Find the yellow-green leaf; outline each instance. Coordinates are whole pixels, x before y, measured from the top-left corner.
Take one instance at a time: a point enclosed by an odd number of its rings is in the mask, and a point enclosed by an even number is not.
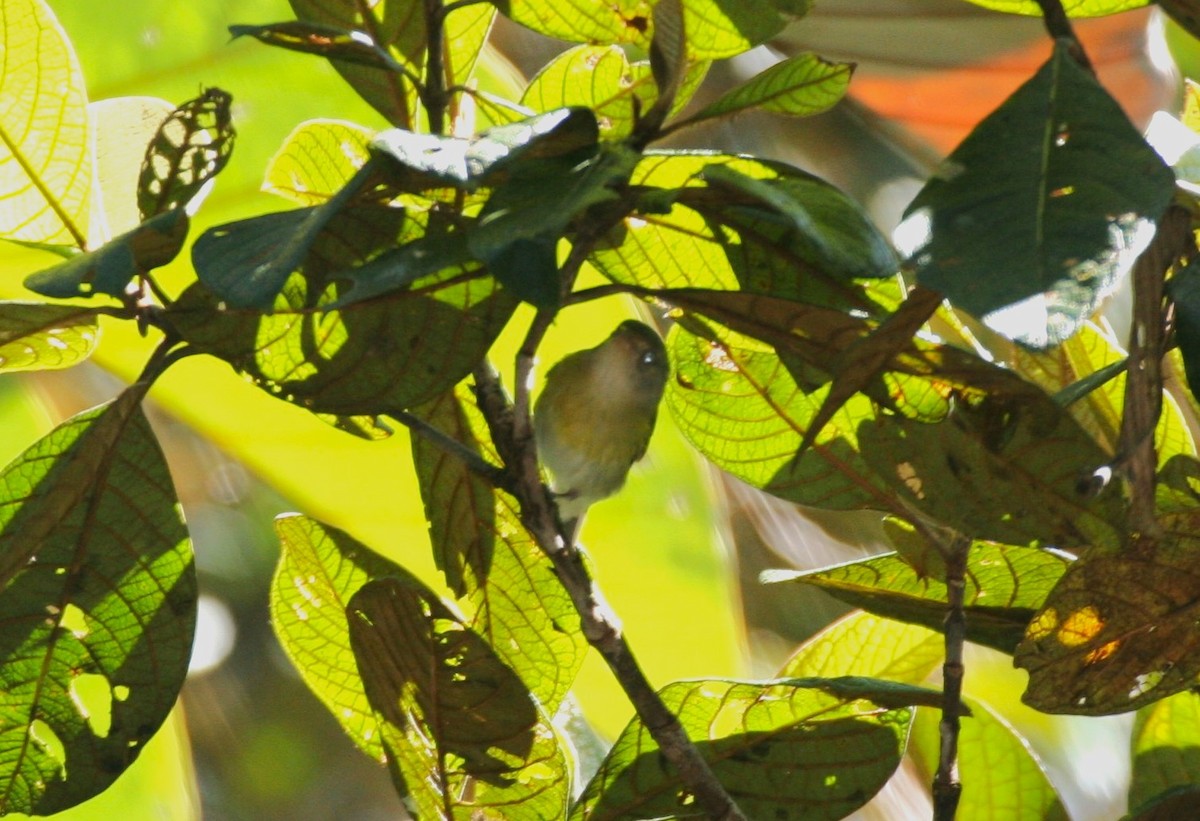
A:
[[[87,358],[94,349],[99,337],[96,309],[75,306],[20,302],[0,302],[0,371],[59,369],[69,367]]]
[[[366,162],[369,156],[368,145],[373,133],[370,129],[348,122],[336,120],[310,120],[299,125],[291,132],[269,163],[263,184],[264,190],[303,205],[317,205],[333,197]]]

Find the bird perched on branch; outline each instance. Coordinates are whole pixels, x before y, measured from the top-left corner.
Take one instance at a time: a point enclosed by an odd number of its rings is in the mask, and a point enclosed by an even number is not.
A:
[[[574,537],[583,513],[593,503],[616,493],[624,484],[629,468],[644,455],[652,432],[669,371],[666,349],[657,332],[641,322],[630,320],[622,323],[605,341],[595,347],[569,354],[550,369],[534,408],[533,427],[539,456],[552,477],[551,485],[565,532]]]

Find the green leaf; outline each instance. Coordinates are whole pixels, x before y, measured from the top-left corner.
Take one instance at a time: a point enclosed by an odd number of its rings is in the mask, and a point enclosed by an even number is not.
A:
[[[393,577],[370,581],[353,596],[347,609],[352,647],[369,701],[376,714],[395,781],[421,817],[444,819],[467,817],[507,817],[558,818],[564,815],[570,790],[566,759],[552,728],[533,697],[512,670],[505,666],[481,637],[460,621],[434,594],[414,580]]]
[[[779,673],[781,677],[809,677],[843,675],[875,677],[913,685],[921,684],[942,663],[944,642],[942,635],[930,629],[863,612],[854,612],[830,625],[804,643],[783,666]]]
[[[25,286],[33,291],[50,297],[63,298],[101,294],[122,297],[131,281],[171,262],[181,251],[186,240],[190,222],[185,210],[177,209],[153,216],[134,229],[110,241],[94,251],[79,254],[62,263],[30,275],[25,280]]]
[[[0,619],[6,627],[0,637],[0,771],[0,812],[53,813],[75,805],[105,790],[137,756],[173,707],[186,673],[194,629],[197,592],[191,548],[162,454],[140,409],[145,385],[128,390],[110,404],[73,417],[24,452],[0,474]]]
[[[188,213],[194,213],[197,198],[202,196],[218,173],[225,167],[232,153],[235,135],[231,114],[232,96],[217,88],[208,88],[201,95],[177,107],[159,127],[146,150],[138,182],[138,200],[139,210],[144,220],[176,209],[187,208]]]
[[[76,56],[52,12],[42,0],[5,0],[0,16],[0,50],[4,55],[5,70],[0,75],[0,238],[28,243],[73,246],[80,249],[87,247],[92,176],[85,87]]]
[[[570,42],[584,42],[604,45],[615,44],[629,44],[648,47],[654,0],[615,0],[598,5],[590,0],[491,0],[492,4],[506,17],[539,33]]]
[[[1200,796],[1200,787],[1188,785],[1175,788],[1138,807],[1122,819],[1122,821],[1174,821],[1188,816],[1193,811]]]
[[[1194,37],[1200,36],[1200,10],[1196,6],[1193,0],[1155,0],[1156,4],[1160,6],[1172,19]],[[1138,0],[1129,0],[1129,2],[1138,2]]]
[[[1062,5],[1069,17],[1093,17],[1104,16],[1142,7],[1148,4],[1151,0],[1063,0]],[[974,4],[997,11],[1013,14],[1020,14],[1034,16],[1042,16],[1041,6],[1034,0],[968,0]]]
[[[1124,504],[1118,483],[1092,485],[1098,470],[1106,468],[1112,457],[1100,449],[1072,417],[1042,392],[1031,387],[1028,391],[989,395],[976,403],[958,402],[946,420],[933,424],[887,415],[861,423],[857,432],[865,461],[913,507],[973,538],[1013,544],[1039,543],[1069,549],[1117,544],[1124,529]]]
[[[852,63],[826,61],[813,53],[804,53],[784,60],[764,70],[745,83],[729,91],[688,119],[699,120],[734,114],[752,108],[794,116],[807,116],[828,110],[846,94],[854,67]]]
[[[1137,712],[1131,741],[1132,779],[1128,796],[1128,806],[1132,809],[1141,808],[1168,792],[1181,787],[1193,787],[1200,782],[1200,695],[1193,691],[1185,691],[1142,708]]]
[[[1035,548],[976,542],[969,551],[964,598],[967,635],[969,640],[1009,653],[1013,652],[1025,634],[1026,627],[1069,565],[1063,555]],[[881,616],[941,631],[947,611],[947,593],[944,581],[920,576],[900,555],[892,553],[813,571],[772,573],[770,579],[777,582],[795,581],[816,585],[842,601]]]
[[[1175,334],[1183,360],[1189,389],[1195,397],[1200,391],[1200,261],[1194,259],[1180,269],[1166,282],[1166,290],[1175,306]]]
[[[483,357],[515,309],[515,299],[486,275],[463,277],[452,272],[418,280],[412,291],[398,291],[380,298],[336,308],[311,300],[302,283],[293,281],[281,295],[270,314],[224,308],[199,285],[187,290],[167,313],[175,329],[195,348],[224,360],[273,394],[318,413],[339,416],[377,416],[404,409],[438,396],[466,376]]]
[[[935,703],[941,695],[929,690],[866,679],[799,679],[760,683],[715,680],[676,682],[659,693],[748,818],[840,819],[865,803],[890,778],[902,755],[911,716],[910,703]],[[572,811],[571,819],[661,818],[688,811],[690,798],[674,774],[663,767],[660,749],[637,718],[626,727]]]
[[[1196,569],[1198,511],[1163,516],[1160,521],[1164,534],[1159,541],[1144,536],[1120,551],[1086,556],[1071,566],[1030,624],[1013,662],[1028,671],[1031,679],[1022,700],[1043,712],[1104,715],[1133,710],[1193,686],[1200,671],[1200,647],[1195,627],[1195,606],[1200,597],[1200,570]]]
[[[887,277],[897,271],[897,259],[889,244],[858,205],[825,182],[785,164],[714,154],[646,154],[631,177],[631,184],[650,189],[640,212],[630,217],[590,259],[603,273],[615,282],[651,287],[734,288],[826,306],[872,309],[872,302],[849,283],[855,279]],[[741,184],[746,177],[762,185]]]
[[[399,0],[370,8],[383,10],[369,25],[361,19],[361,9],[368,8],[352,0],[288,0],[299,21],[347,32],[374,32],[378,36],[369,38],[375,47],[388,53],[417,76],[421,75],[425,50],[424,35],[426,31],[423,0]],[[405,127],[412,125],[417,94],[410,81],[391,70],[333,58],[330,62],[357,94],[392,124]]]
[[[405,570],[339,530],[297,514],[276,518],[275,527],[282,551],[271,583],[270,604],[272,625],[281,645],[303,680],[347,732],[356,745],[373,758],[380,759],[384,751],[377,722],[369,704],[351,649],[346,608],[353,594],[371,579],[405,575]]]
[[[355,124],[337,120],[310,120],[299,125],[290,133],[268,164],[264,180],[264,190],[305,206],[319,205],[337,194],[366,162],[369,156],[368,144],[374,132]]]
[[[1043,765],[1027,743],[1004,719],[985,704],[968,697],[963,701],[971,709],[971,716],[960,721],[957,766],[962,789],[956,816],[961,821],[1069,821],[1064,806],[1048,778]],[[941,738],[938,713],[919,708],[914,721],[909,751],[928,783],[937,771]]]
[[[0,372],[67,368],[80,362],[90,356],[98,341],[99,333],[96,309],[77,306],[19,302],[0,302]]]
[[[432,188],[449,186],[468,191],[493,183],[506,171],[524,162],[569,157],[596,147],[599,133],[595,115],[589,110],[581,108],[565,108],[533,116],[519,122],[493,127],[474,139],[446,137],[397,129],[380,132],[371,142],[371,151],[392,159],[402,177],[396,182],[402,190],[417,192]]]
[[[368,162],[334,195],[320,204],[290,211],[269,213],[208,229],[192,245],[192,262],[200,282],[232,307],[268,309],[294,271],[321,262],[312,260],[320,241],[344,244],[343,254],[360,264],[383,249],[394,245],[405,218],[404,210],[383,205],[351,205],[355,198],[375,178],[376,168]]]
[[[562,107],[582,106],[595,110],[601,139],[618,141],[629,136],[639,115],[650,110],[659,97],[648,61],[629,62],[625,51],[618,45],[599,46],[579,45],[566,51],[545,65],[530,82],[522,96],[521,103],[538,111],[547,111]],[[690,100],[706,74],[709,62],[691,63],[684,77],[672,111],[677,112]]]
[[[324,57],[328,59],[395,72],[402,67],[387,51],[362,32],[350,31],[336,27],[296,20],[262,25],[233,25],[228,28],[233,39],[243,36],[249,36],[265,44]]]
[[[1073,58],[1060,42],[1049,62],[968,136],[914,200],[898,233],[911,236],[912,258],[918,282],[945,295],[956,306],[973,313],[998,332],[1033,347],[1045,348],[1070,337],[1093,313],[1153,235],[1154,227],[1174,193],[1174,175],[1125,117],[1119,106]]]
[[[545,710],[553,715],[570,689],[588,648],[579,628],[579,616],[543,552],[522,525],[516,502],[470,471],[462,460],[418,436],[413,436],[413,454],[437,564],[468,615],[466,625],[487,639],[498,656],[520,676]],[[424,420],[481,456],[487,437],[483,419],[468,399],[468,390],[459,387],[459,396],[450,393],[416,410]],[[488,459],[498,464],[498,455],[487,452]]]
[[[807,9],[808,3],[780,2],[776,0],[683,0],[684,28],[689,51],[694,58],[707,59],[720,59],[735,56],[765,42],[783,29],[787,22],[781,11],[790,17]]]

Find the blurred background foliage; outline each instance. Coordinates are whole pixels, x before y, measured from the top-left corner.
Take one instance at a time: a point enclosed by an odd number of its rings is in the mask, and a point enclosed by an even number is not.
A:
[[[296,508],[352,533],[437,586],[405,435],[372,444],[335,431],[297,407],[273,400],[216,362],[194,357],[172,368],[155,388],[156,423],[192,530],[204,594],[196,665],[175,715],[113,790],[57,818],[89,819],[384,819],[403,814],[385,771],[363,757],[300,681],[282,654],[268,623],[267,589],[277,552],[271,517]],[[791,560],[812,565],[848,557],[847,541],[869,550],[877,536],[872,520],[850,516],[813,523],[795,517],[794,510],[708,472],[663,415],[647,460],[636,468],[626,492],[594,509],[582,536],[595,558],[596,574],[654,683],[696,676],[768,675],[801,639],[846,609],[815,590],[757,585],[758,571],[782,561],[773,550],[787,543]],[[50,0],[78,53],[91,101],[143,94],[178,103],[213,85],[232,93],[238,137],[233,159],[198,216],[192,237],[212,225],[291,205],[259,190],[267,162],[295,126],[311,118],[340,118],[377,129],[387,125],[321,60],[228,37],[227,25],[277,22],[293,16],[286,0],[202,0],[192,4],[138,2],[103,9],[83,0]],[[1040,715],[1015,703],[1024,677],[1004,658],[976,647],[967,659],[975,696],[1001,701],[1048,762],[1052,776],[1090,772],[1095,779],[1081,789],[1072,776],[1054,778],[1069,804],[1108,818],[1121,802],[1125,748],[1105,750],[1128,729],[1128,718],[1067,720]],[[0,457],[6,461],[64,417],[113,395],[145,358],[147,346],[126,323],[108,323],[94,365],[58,372],[0,376]],[[600,341],[632,309],[628,304],[606,301],[568,309],[543,348],[547,360]],[[607,673],[592,657],[575,688],[585,712],[601,733],[612,738],[632,712]],[[0,259],[4,297],[15,297],[22,275],[43,265],[33,251],[7,251]],[[483,84],[516,99],[520,74],[494,52],[482,64]],[[731,132],[693,136],[771,155],[768,138],[740,119]],[[1167,38],[1186,75],[1200,71],[1195,42],[1168,25]],[[192,279],[185,252],[164,274],[164,285],[176,292]],[[835,116],[809,126],[818,146],[841,126]],[[201,409],[186,402],[196,391],[221,398]],[[514,338],[499,342],[498,364],[511,362]],[[530,49],[518,55],[534,65],[547,52]],[[239,461],[222,451],[236,442]],[[724,552],[737,545],[737,563]]]

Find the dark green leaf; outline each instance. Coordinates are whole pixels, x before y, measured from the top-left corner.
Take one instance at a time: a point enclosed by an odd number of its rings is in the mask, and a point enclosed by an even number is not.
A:
[[[351,201],[373,177],[375,169],[369,162],[335,195],[319,205],[282,212],[270,213],[209,229],[198,238],[192,247],[192,262],[200,281],[232,308],[270,308],[288,278],[309,261],[319,240],[342,242],[356,263],[361,264],[395,242],[405,218],[404,210],[383,205],[350,206]]]
[[[211,88],[172,111],[159,127],[146,150],[139,176],[137,190],[139,210],[143,220],[184,207],[194,214],[193,203],[228,162],[234,146],[235,132],[232,123],[231,110],[232,96],[218,88]]]
[[[43,370],[69,367],[87,358],[95,348],[99,334],[96,310],[78,306],[21,302],[0,302],[0,371]]]
[[[173,707],[186,672],[194,629],[197,592],[191,548],[162,454],[140,409],[144,386],[127,391],[110,404],[73,417],[28,449],[0,474],[0,558],[0,685],[0,812],[52,813],[71,807],[105,790],[133,761]]]
[[[524,162],[568,157],[597,147],[599,131],[595,116],[590,110],[581,108],[562,108],[513,123],[494,127],[474,139],[453,138],[394,129],[378,133],[371,143],[372,151],[391,159],[398,166],[399,178],[395,183],[403,190],[418,192],[431,188],[448,186],[471,192],[486,184],[494,184],[504,172]]]
[[[1011,654],[1023,637],[1028,623],[1067,568],[1069,562],[1061,555],[1039,549],[977,542],[969,552],[964,599],[968,639]],[[911,565],[897,554],[886,554],[868,559],[808,572],[774,572],[769,578],[773,581],[797,581],[818,586],[846,603],[885,617],[938,630],[942,629],[947,611],[946,585],[943,580],[919,575]]]
[[[747,817],[781,819],[840,819],[864,804],[890,777],[901,760],[912,712],[906,705],[936,703],[941,694],[919,688],[865,679],[797,679],[760,683],[713,680],[673,683],[660,694]],[[645,727],[636,719],[627,726],[575,807],[571,819],[615,819],[669,817],[690,812],[690,798],[674,774],[663,766],[661,753]]]
[[[912,262],[920,284],[945,294],[953,304],[978,316],[997,331],[1034,347],[1048,347],[1071,336],[1114,288],[1120,276],[1152,236],[1154,227],[1174,193],[1174,176],[1095,79],[1075,62],[1061,42],[1047,64],[972,132],[913,201],[900,232],[914,234]]]
[[[569,788],[565,758],[548,721],[517,675],[501,662],[483,639],[464,624],[430,591],[411,579],[387,578],[368,582],[353,596],[347,609],[351,643],[368,699],[376,714],[394,778],[422,817],[451,818],[504,810],[506,817],[558,818],[565,812]],[[525,770],[536,764],[540,777],[531,780]]]
[[[497,655],[519,675],[547,712],[555,712],[570,688],[586,653],[586,643],[579,629],[579,617],[545,555],[522,526],[515,502],[469,470],[462,460],[420,437],[413,437],[413,453],[437,563],[462,607],[468,610],[468,626],[488,639]],[[449,393],[415,411],[431,425],[482,456],[487,429],[464,388],[458,388],[461,398]],[[488,451],[487,456],[494,463],[500,462],[497,455]]]
[[[1194,686],[1200,671],[1200,634],[1196,629],[1196,605],[1200,598],[1200,568],[1197,564],[1197,532],[1200,516],[1194,508],[1190,512],[1165,516],[1160,521],[1164,534],[1159,541],[1145,535],[1120,551],[1086,556],[1071,566],[1029,626],[1013,661],[1031,676],[1023,701],[1044,712],[1101,715],[1128,712]]]
[[[43,295],[59,298],[104,294],[121,297],[133,279],[172,261],[183,247],[188,232],[189,220],[183,209],[175,209],[153,217],[132,230],[110,241],[95,251],[79,254],[60,264],[30,275],[25,280],[25,287]]]
[[[1189,389],[1194,396],[1200,395],[1200,260],[1194,259],[1179,270],[1166,283],[1166,291],[1175,305],[1175,334],[1184,363]]]
[[[1174,788],[1133,809],[1122,821],[1177,821],[1190,815],[1194,810],[1200,800],[1200,786],[1188,785]]]
[[[248,25],[235,25],[228,27],[232,37],[250,36],[266,44],[354,64],[392,71],[402,68],[392,56],[372,40],[369,35],[359,31],[349,31],[335,27],[300,21],[288,21],[279,23],[252,26]]]

